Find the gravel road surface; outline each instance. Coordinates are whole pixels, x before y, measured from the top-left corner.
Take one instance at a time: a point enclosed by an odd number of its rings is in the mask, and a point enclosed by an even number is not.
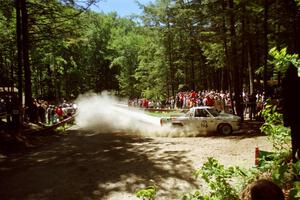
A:
[[[135,191],[149,185],[156,184],[159,189],[157,199],[180,199],[180,193],[191,191],[199,187],[199,181],[193,178],[192,173],[204,163],[208,157],[216,157],[223,165],[237,165],[249,168],[254,167],[254,151],[256,146],[265,150],[271,150],[271,145],[264,136],[245,134],[223,137],[219,136],[203,137],[170,138],[162,137],[148,137],[138,136],[126,133],[99,133],[73,128],[63,135],[49,142],[22,155],[16,155],[0,158],[0,200],[7,200],[132,200],[136,200]]]

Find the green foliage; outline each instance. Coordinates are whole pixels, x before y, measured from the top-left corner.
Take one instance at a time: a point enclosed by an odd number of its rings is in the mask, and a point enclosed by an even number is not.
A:
[[[288,54],[287,49],[288,48],[282,48],[281,50],[277,50],[277,49],[278,48],[274,47],[269,50],[269,54],[271,58],[267,61],[269,62],[270,66],[274,66],[274,68],[272,68],[273,78],[277,77],[279,73],[280,74],[284,74],[290,64],[292,64],[298,67],[298,73],[300,76],[300,60],[298,54]],[[256,71],[256,74],[263,74],[264,68],[264,66],[260,66]]]
[[[285,189],[290,190],[289,195],[289,200],[296,199],[300,199],[300,181],[298,181],[300,177],[300,161],[295,163],[291,162],[290,151],[290,132],[289,128],[284,127],[283,124],[282,114],[278,113],[276,107],[271,105],[269,99],[261,113],[264,118],[265,122],[261,128],[262,132],[266,134],[268,138],[273,144],[273,152],[268,152],[269,155],[261,158],[261,165],[256,168],[246,170],[239,167],[226,167],[222,165],[214,158],[208,158],[208,161],[199,169],[193,174],[197,177],[201,177],[206,184],[201,189],[192,193],[188,192],[182,194],[182,200],[230,200],[239,199],[239,195],[246,185],[261,177],[268,177]],[[146,191],[142,190],[140,197],[154,198],[153,197],[154,192],[152,187],[149,192],[146,187]]]
[[[268,103],[262,111],[262,115],[266,121],[261,128],[261,129],[268,137],[273,144],[274,150],[271,160],[263,158],[262,166],[258,167],[261,173],[266,172],[271,174],[274,181],[280,185],[290,190],[288,199],[300,199],[300,182],[298,181],[300,177],[300,160],[295,163],[291,162],[290,139],[290,129],[283,126],[283,122],[282,115],[276,111],[276,107],[269,104]]]
[[[16,27],[14,17],[15,19],[15,13],[12,6],[14,5],[13,1],[3,0],[1,0],[0,3],[0,59],[0,87],[3,86],[12,86],[14,82],[14,77],[12,72],[11,74],[11,70],[14,71],[17,69],[16,62],[17,58],[16,51],[16,36],[15,38],[16,31]]]
[[[144,200],[155,200],[155,197],[157,192],[157,188],[154,184],[154,186],[149,186],[145,188],[141,189],[136,192],[136,196],[141,199]]]
[[[295,181],[293,185],[293,187],[290,191],[288,198],[288,200],[293,200],[300,199],[300,181]]]
[[[203,46],[203,53],[205,57],[206,55],[207,63],[211,66],[215,68],[215,69],[224,67],[225,63],[224,62],[225,59],[224,50],[221,44],[215,43],[207,43],[207,44]]]
[[[297,162],[291,165],[290,164],[291,170],[290,170],[292,173],[294,181],[295,180],[297,180],[292,183],[292,187],[290,191],[288,199],[290,200],[299,199],[300,199],[300,180],[299,182],[300,174],[300,161],[297,161]]]
[[[214,158],[208,158],[207,162],[203,164],[202,168],[201,168],[195,172],[195,176],[198,177],[200,176],[207,184],[208,188],[210,189],[208,194],[200,198],[200,199],[223,200],[231,200],[238,199],[238,192],[241,188],[240,189],[241,184],[241,180],[245,179],[250,174],[247,171],[238,167],[232,167],[226,168],[222,165]]]
[[[290,129],[284,126],[283,121],[283,117],[277,110],[276,106],[271,105],[269,99],[267,104],[266,104],[264,109],[261,112],[262,115],[265,121],[265,123],[260,127],[261,131],[267,135],[269,140],[272,142],[274,150],[281,152],[288,151],[291,138],[290,135]]]
[[[269,54],[273,59],[269,61],[269,63],[274,65],[274,72],[273,72],[275,75],[279,73],[280,73],[284,74],[290,64],[291,63],[298,68],[298,73],[300,76],[300,62],[299,55],[297,54],[288,54],[287,52],[287,48],[284,48],[279,51],[276,47],[272,47],[274,48],[270,49]]]
[[[275,182],[283,188],[284,188],[289,191],[289,200],[299,199],[300,198],[299,194],[300,194],[299,180],[300,172],[299,174],[300,166],[300,161],[295,162],[297,163],[290,162],[290,160],[289,155],[285,154],[286,155],[279,155],[275,156],[272,160],[266,162],[265,161],[263,166],[259,168],[259,172],[262,173],[267,173],[271,174],[271,176],[274,182]]]
[[[223,165],[219,164],[217,160],[213,158],[209,158],[207,162],[203,164],[202,168],[201,168],[195,172],[196,177],[201,177],[207,184],[209,190],[206,195],[198,191],[194,193],[185,193],[182,199],[187,200],[204,199],[211,200],[227,200],[238,199],[238,195],[246,185],[261,176],[269,176],[277,183],[283,187],[290,189],[289,184],[292,187],[289,194],[290,198],[288,199],[298,199],[300,192],[300,185],[298,181],[294,182],[295,178],[298,180],[300,175],[300,160],[296,163],[290,162],[290,130],[283,126],[282,114],[279,114],[274,106],[267,104],[262,112],[265,122],[261,128],[262,131],[267,135],[269,140],[273,143],[274,151],[268,154],[270,155],[261,158],[261,165],[256,168],[247,170],[236,167],[231,167],[225,168]]]
[[[268,99],[267,103],[261,113],[265,121],[265,122],[261,127],[261,131],[267,135],[268,139],[272,142],[273,146],[273,150],[272,154],[268,157],[263,157],[260,168],[261,171],[267,171],[271,172],[274,181],[282,185],[284,181],[289,181],[291,173],[288,172],[290,168],[289,158],[290,156],[290,144],[291,140],[290,133],[290,128],[284,127],[283,122],[283,118],[282,114],[278,113],[276,106],[271,105]]]
[[[204,195],[204,197],[200,191],[196,191],[193,193],[185,193],[182,197],[181,199],[184,200],[208,200],[210,199],[208,195]]]
[[[106,14],[84,10],[96,0],[74,1],[61,1],[51,0],[47,1],[27,0],[28,5],[30,41],[30,57],[32,76],[32,88],[34,96],[51,97],[55,98],[76,96],[81,93],[92,90],[99,92],[106,90],[111,90],[130,97],[144,97],[156,100],[162,100],[168,96],[175,95],[181,85],[187,85],[188,88],[197,90],[211,88],[224,90],[237,87],[233,85],[233,72],[240,69],[240,74],[247,74],[248,70],[245,66],[252,65],[252,70],[256,70],[255,66],[262,66],[265,52],[261,45],[268,41],[269,45],[288,46],[292,49],[297,49],[293,31],[293,26],[299,23],[294,17],[299,8],[295,6],[299,1],[287,3],[278,2],[268,4],[268,34],[265,38],[263,14],[265,9],[260,1],[233,1],[234,10],[221,1],[179,1],[163,0],[151,2],[147,5],[141,5],[145,10],[138,24],[130,19],[118,17],[116,13]],[[17,83],[17,74],[16,29],[14,1],[1,0],[0,17],[0,84]],[[271,49],[270,55],[276,57],[274,61],[276,65],[274,73],[281,71],[286,60],[295,61],[294,55],[288,56],[284,49],[279,51]],[[230,39],[230,28],[234,28],[236,47]],[[231,60],[232,53],[236,54],[237,60]],[[259,75],[255,75],[252,79],[260,80]],[[231,69],[231,66],[239,66],[239,69]],[[236,26],[231,27],[231,18]],[[246,78],[245,85],[249,83]]]
[[[134,76],[137,80],[136,87],[141,93],[142,96],[156,101],[161,101],[165,96],[166,91],[165,87],[166,83],[166,76],[167,70],[166,61],[162,58],[165,50],[161,47],[161,43],[155,31],[154,33],[145,35],[139,51],[139,64],[137,68]]]
[[[139,97],[140,92],[136,86],[137,82],[135,75],[138,64],[139,64],[138,59],[140,47],[143,42],[144,38],[140,35],[133,31],[128,32],[128,27],[126,26],[127,22],[122,20],[121,23],[126,23],[121,26],[112,30],[112,39],[110,42],[109,47],[114,50],[114,54],[111,63],[110,67],[119,67],[119,73],[117,77],[121,91],[121,94],[130,98]]]

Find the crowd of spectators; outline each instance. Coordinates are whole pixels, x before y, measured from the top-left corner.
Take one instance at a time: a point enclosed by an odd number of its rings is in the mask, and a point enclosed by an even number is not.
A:
[[[144,98],[142,99],[134,98],[136,99],[132,99],[128,101],[128,106],[134,107],[147,108],[154,108],[159,109],[165,107],[160,101],[155,101]]]
[[[29,122],[38,124],[38,123],[50,125],[57,123],[71,115],[75,114],[75,113],[77,109],[77,105],[73,103],[63,100],[63,102],[59,104],[50,104],[46,101],[41,99],[33,99],[31,106],[26,108],[25,111],[25,117],[26,115],[25,121],[29,121]]]
[[[134,99],[129,101],[129,106],[132,106],[144,108],[154,108],[161,109],[159,108],[175,109],[188,109],[195,106],[214,106],[219,112],[235,113],[235,94],[233,93],[230,94],[228,91],[208,90],[197,91],[178,92],[175,97],[171,97],[167,98],[165,102],[154,101],[147,99]],[[262,109],[264,104],[265,98],[264,93],[255,93],[249,94],[248,92],[244,91],[242,95],[244,114],[245,118],[246,116],[251,119],[255,118],[258,111]]]
[[[50,103],[48,101],[41,99],[34,99],[28,107],[19,108],[17,95],[13,93],[8,93],[0,95],[0,114],[1,116],[0,121],[4,120],[10,126],[15,128],[19,127],[18,122],[21,119],[18,117],[22,116],[23,121],[28,123],[28,122],[36,124],[45,125],[52,125],[57,123],[71,115],[75,114],[77,107],[75,103],[69,102],[65,100],[58,104]]]

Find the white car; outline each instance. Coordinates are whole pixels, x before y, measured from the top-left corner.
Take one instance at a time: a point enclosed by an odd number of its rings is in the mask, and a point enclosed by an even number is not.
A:
[[[214,107],[204,106],[197,107],[192,107],[184,116],[165,118],[161,118],[160,123],[162,124],[160,125],[171,124],[175,126],[181,126],[185,127],[187,126],[200,132],[212,132],[216,131],[221,134],[226,135],[230,134],[234,131],[239,130],[241,121],[240,117],[230,114],[222,112],[218,112]]]

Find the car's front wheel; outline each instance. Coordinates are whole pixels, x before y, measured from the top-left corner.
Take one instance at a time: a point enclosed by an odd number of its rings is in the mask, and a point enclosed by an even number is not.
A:
[[[232,129],[231,125],[227,124],[223,124],[219,125],[218,129],[219,133],[224,135],[228,135],[232,133]]]

